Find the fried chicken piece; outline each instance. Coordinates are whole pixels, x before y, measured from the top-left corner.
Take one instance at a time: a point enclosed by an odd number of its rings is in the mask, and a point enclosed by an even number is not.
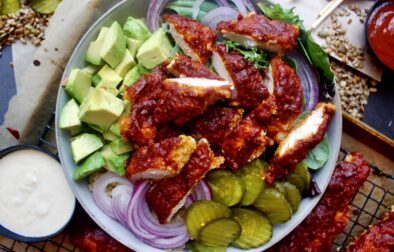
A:
[[[223,80],[221,77],[212,71],[207,67],[204,64],[194,61],[188,57],[180,54],[176,54],[175,58],[171,61],[167,67],[168,72],[169,72],[175,76],[181,78],[186,77],[203,78],[210,79]]]
[[[244,57],[237,52],[233,51],[227,52],[226,48],[224,44],[218,44],[213,47],[213,52],[212,63],[216,71],[220,76],[234,84],[235,92],[231,105],[239,106],[247,110],[251,110],[260,104],[263,100],[269,96],[268,90],[260,73],[259,70],[254,67],[253,62],[244,60]]]
[[[387,252],[394,251],[394,208],[392,208],[391,211],[385,213],[382,219],[375,224],[369,227],[369,229],[365,231],[354,239],[347,248],[342,251],[347,252],[368,252],[372,251]]]
[[[256,122],[262,126],[269,126],[269,124],[275,116],[277,113],[277,107],[273,96],[270,96],[269,98],[265,100],[248,114],[247,117],[251,120],[255,121]]]
[[[281,59],[275,58],[270,62],[269,73],[271,81],[268,81],[268,89],[272,95],[276,105],[277,112],[270,122],[267,128],[267,135],[272,138],[278,143],[285,138],[292,127],[294,122],[301,113],[303,105],[303,91],[301,83],[295,70],[288,65]]]
[[[319,103],[315,109],[303,119],[297,123],[284,140],[280,142],[279,146],[270,162],[268,170],[264,176],[266,181],[271,184],[278,178],[282,177],[293,171],[296,165],[304,159],[306,158],[309,150],[313,148],[323,140],[324,135],[335,112],[335,106],[330,103]]]
[[[168,123],[159,129],[156,135],[156,142],[159,142],[166,139],[174,137],[177,137],[183,134],[183,132],[179,129],[170,123]]]
[[[213,80],[201,78],[177,78],[175,79],[166,79],[163,84],[163,89],[157,105],[153,113],[153,118],[156,124],[160,125],[167,122],[172,122],[179,127],[183,125],[194,117],[198,116],[204,113],[207,109],[210,106],[221,100],[229,99],[231,95],[230,85],[227,81]]]
[[[287,236],[269,250],[272,252],[302,252],[306,251],[313,252],[330,252],[335,236],[343,231],[346,226],[349,219],[349,204],[352,199],[355,192],[359,189],[370,174],[370,169],[367,162],[363,158],[362,154],[358,153],[350,153],[346,160],[337,165],[332,177],[326,190],[321,199],[317,205],[303,222]],[[378,251],[376,250],[366,250],[369,251]]]
[[[223,141],[232,131],[239,123],[242,119],[243,113],[243,109],[230,108],[215,106],[209,108],[209,110],[202,115],[194,119],[188,123],[191,133],[194,137],[198,139],[202,138],[206,138],[211,145],[220,146]]]
[[[186,17],[178,15],[166,15],[162,18],[169,24],[170,28],[170,32],[176,43],[182,50],[186,55],[190,57],[194,60],[204,64],[208,61],[212,53],[211,50],[211,46],[215,43],[216,37],[216,32],[212,30],[209,26],[204,25],[196,20]]]
[[[216,29],[221,32],[225,38],[227,38],[240,44],[247,48],[251,48],[255,47],[282,55],[295,47],[299,33],[298,27],[281,21],[269,19],[263,15],[258,15],[252,12],[245,17],[239,15],[237,23],[232,20],[219,22]]]
[[[135,151],[126,163],[127,171],[126,176],[133,181],[141,179],[152,179],[156,180],[175,176],[179,174],[184,166],[188,161],[191,155],[196,148],[196,141],[190,136],[181,135],[182,136],[167,139],[160,142],[144,146]]]
[[[264,129],[259,124],[247,117],[242,119],[236,128],[225,138],[220,146],[220,150],[219,153],[224,157],[226,161],[226,165],[230,167],[231,169],[236,170],[246,163],[260,156],[265,150],[267,145],[272,145],[272,140],[268,138],[265,134]]]
[[[189,196],[199,181],[202,180],[205,175],[209,170],[217,168],[225,161],[222,157],[215,157],[209,146],[208,142],[204,139],[201,139],[197,144],[197,148],[190,157],[189,160],[182,170],[180,174],[174,177],[156,181],[147,193],[146,198],[148,204],[158,217],[161,224],[168,223],[174,215],[184,204],[187,196]]]
[[[157,98],[161,91],[162,83],[168,76],[166,69],[166,64],[164,63],[153,69],[151,73],[143,75],[141,78],[132,85],[127,87],[125,91],[124,98],[128,100],[133,104],[139,103]]]

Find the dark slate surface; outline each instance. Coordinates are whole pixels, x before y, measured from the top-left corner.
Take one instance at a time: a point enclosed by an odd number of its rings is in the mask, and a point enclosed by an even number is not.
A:
[[[14,76],[14,72],[12,67],[10,64],[12,60],[12,51],[10,46],[6,46],[8,47],[3,48],[2,55],[0,58],[0,126],[4,120],[4,115],[8,108],[8,103],[12,96],[16,95],[16,88]]]

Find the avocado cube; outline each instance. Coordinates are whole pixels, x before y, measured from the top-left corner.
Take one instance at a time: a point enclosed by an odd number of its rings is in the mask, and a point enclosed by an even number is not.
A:
[[[123,31],[126,36],[133,39],[145,41],[151,34],[148,28],[145,23],[142,19],[137,19],[129,16],[123,27]]]
[[[79,131],[81,127],[81,122],[78,116],[80,110],[78,105],[76,101],[74,99],[70,99],[63,108],[60,114],[59,124],[59,128],[66,130],[68,130],[75,133]]]
[[[74,171],[72,176],[74,180],[79,180],[99,170],[104,167],[105,163],[105,161],[100,152],[97,151],[88,157],[79,165],[77,167]]]
[[[113,124],[112,124],[109,130],[114,134],[118,136],[121,136],[120,131],[120,121],[117,121]]]
[[[116,96],[119,92],[117,88],[118,84],[122,81],[122,77],[121,77],[112,69],[107,65],[104,65],[100,70],[94,77],[93,75],[93,82],[96,86],[96,88],[101,88],[115,95]]]
[[[124,55],[124,56],[124,57],[120,63],[115,69],[115,71],[119,76],[123,78],[128,71],[134,66],[136,65],[136,63],[133,57],[129,51],[127,49]]]
[[[102,150],[101,153],[104,158],[105,162],[105,168],[109,171],[113,172],[121,176],[124,176],[125,172],[125,167],[124,163],[130,156],[129,152],[121,155],[117,155],[112,149],[109,145],[105,145]]]
[[[124,109],[124,104],[122,100],[118,98],[114,95],[100,88],[95,88],[88,96],[81,105],[80,110],[79,117],[81,121],[92,124],[97,126],[104,131],[108,129],[118,118],[122,113]]]
[[[105,35],[104,40],[99,53],[101,57],[110,67],[114,69],[122,60],[124,56],[126,49],[126,39],[124,35],[121,27],[119,23],[115,21],[111,26]]]
[[[100,68],[100,67],[95,65],[89,64],[88,66],[82,69],[84,71],[92,76],[96,74]]]
[[[133,145],[129,142],[125,141],[121,138],[118,138],[110,143],[110,146],[115,154],[119,155],[130,152],[134,149]]]
[[[109,130],[105,130],[107,131],[103,132],[103,137],[106,141],[110,141],[110,142],[115,140],[119,138],[120,137],[114,134]]]
[[[104,41],[105,36],[107,32],[110,29],[107,27],[101,27],[99,34],[97,39],[89,44],[85,58],[86,61],[94,65],[98,66],[104,64],[104,62],[100,55],[100,50]]]
[[[138,62],[148,69],[151,69],[160,64],[164,62],[169,57],[172,46],[163,28],[160,28],[150,37],[142,44],[137,53]]]
[[[144,40],[138,40],[130,38],[127,38],[127,48],[128,50],[134,58],[136,55],[138,50],[142,44],[143,44]]]
[[[92,76],[86,72],[80,69],[76,68],[71,70],[70,74],[65,84],[64,88],[67,93],[73,98],[80,103],[82,103],[83,99],[87,96],[91,87]]]
[[[99,149],[103,146],[103,144],[101,140],[97,135],[88,133],[84,133],[75,137],[71,140],[71,150],[75,163],[79,162],[83,159]]]

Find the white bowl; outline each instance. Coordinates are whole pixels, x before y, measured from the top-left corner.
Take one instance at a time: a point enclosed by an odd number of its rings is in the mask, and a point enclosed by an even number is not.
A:
[[[69,98],[61,86],[58,93],[56,112],[56,133],[58,149],[61,162],[67,179],[79,202],[92,219],[104,230],[114,238],[126,246],[136,251],[163,251],[159,249],[154,248],[136,238],[132,232],[118,222],[104,214],[95,203],[92,196],[87,187],[87,181],[83,181],[77,182],[72,179],[72,174],[76,166],[72,159],[70,148],[70,135],[66,132],[58,128],[59,115],[62,108],[69,99]],[[141,17],[145,17],[148,4],[148,1],[142,0],[129,0],[120,2],[110,9],[94,23],[82,38],[76,47],[65,69],[61,84],[66,79],[72,68],[81,67],[85,66],[84,56],[90,41],[94,40],[97,36],[101,26],[107,26],[116,20],[123,24],[128,16]],[[332,121],[328,130],[328,134],[330,146],[330,158],[323,168],[314,173],[315,178],[322,192],[324,192],[328,184],[335,166],[341,142],[342,122],[339,99],[337,94],[334,100],[334,103],[338,109]],[[310,212],[318,202],[322,195],[312,198],[304,198],[298,210],[286,224],[274,225],[272,240],[262,246],[248,251],[262,251],[269,248],[280,240],[295,228]],[[246,251],[231,247],[227,251]]]

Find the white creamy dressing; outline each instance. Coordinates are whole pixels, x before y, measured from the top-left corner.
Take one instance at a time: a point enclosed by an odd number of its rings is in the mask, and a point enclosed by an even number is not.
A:
[[[64,226],[71,217],[75,206],[75,198],[68,184],[64,175],[60,164],[50,156],[37,150],[27,149],[23,149],[12,152],[0,159],[0,225],[17,234],[27,237],[42,237],[50,235],[56,232]]]

